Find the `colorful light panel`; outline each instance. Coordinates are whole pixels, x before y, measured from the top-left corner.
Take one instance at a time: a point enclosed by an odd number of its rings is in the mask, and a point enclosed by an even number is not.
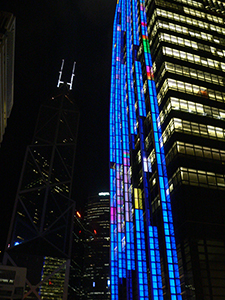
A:
[[[159,228],[163,228],[163,232],[159,235],[164,237],[166,263],[168,271],[169,293],[171,300],[181,300],[181,292],[175,239],[167,175],[157,99],[147,28],[144,0],[118,0],[117,3],[113,28],[113,38],[110,107],[110,180],[111,232],[111,300],[128,299],[133,299],[133,293],[138,290],[138,299],[142,300],[153,299],[163,300],[163,295],[161,261],[159,243],[158,225],[152,223],[151,201],[150,197],[149,176],[151,172],[151,165],[147,157],[145,146],[146,134],[144,130],[144,122],[147,116],[147,111],[146,107],[150,108],[151,122],[157,166],[157,179],[159,187],[159,197],[162,213],[162,224]],[[139,148],[142,174],[133,174],[137,148]],[[139,46],[143,47],[143,54],[144,64],[139,59]],[[133,178],[139,176],[142,187],[134,186],[135,182]]]

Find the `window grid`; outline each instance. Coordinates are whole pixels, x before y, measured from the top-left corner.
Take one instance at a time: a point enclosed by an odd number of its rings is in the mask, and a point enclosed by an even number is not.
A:
[[[157,124],[157,120],[159,116],[159,110],[157,101],[155,83],[152,74],[149,78],[148,73],[152,68],[152,63],[149,45],[147,42],[148,47],[144,48],[144,53],[146,69],[149,90],[151,113],[155,146],[157,166],[158,168],[159,185],[162,208],[163,222],[165,238],[165,243],[167,255],[168,272],[170,288],[171,298],[173,300],[177,299],[180,300],[182,299],[181,292],[178,263],[174,233],[173,225],[173,221],[170,200],[170,196],[167,188],[168,182],[163,145],[160,141],[161,137],[161,128]],[[147,24],[145,11],[144,6],[144,0],[140,0],[140,10],[141,22],[142,36],[143,42],[148,41]],[[167,228],[168,230],[169,235],[167,235]]]
[[[162,284],[161,273],[160,257],[158,239],[158,235],[157,228],[155,227],[149,226],[149,243],[150,251],[152,259],[151,264],[152,283],[153,291],[152,289],[153,300],[163,300]]]
[[[146,117],[146,113],[145,100],[143,86],[143,81],[141,67],[141,63],[139,61],[135,61],[136,80],[137,84],[137,95],[138,101],[139,115],[145,117]]]
[[[167,163],[171,162],[177,154],[181,154],[199,157],[206,159],[214,160],[219,161],[225,161],[225,152],[224,150],[206,147],[199,145],[191,144],[178,141],[179,142],[174,143],[167,155],[166,158]]]
[[[219,174],[211,172],[180,167],[177,170],[172,177],[172,178],[169,183],[172,190],[179,184],[185,184],[189,185],[206,187],[208,188],[225,189],[225,175],[223,174]]]
[[[193,114],[197,114],[203,116],[207,116],[212,118],[221,120],[225,120],[225,110],[220,109],[198,103],[177,98],[173,97],[170,97],[165,105],[159,115],[161,124],[163,123],[170,112],[172,110],[177,110],[190,113]]]
[[[127,250],[127,270],[135,270],[135,260],[134,237],[133,221],[132,208],[132,195],[131,190],[132,190],[130,170],[131,170],[130,160],[129,145],[129,133],[127,113],[126,101],[125,97],[122,105],[124,122],[123,126],[125,130],[124,138],[125,142],[123,146],[124,156],[124,164],[125,168],[124,172],[125,176],[124,180],[125,196],[125,203],[126,225],[127,238],[126,240],[127,246],[126,244]],[[131,17],[130,19],[131,13],[130,0],[126,0],[127,14],[127,28],[126,26],[127,33],[126,37],[127,59],[127,80],[133,80],[133,76],[128,79],[128,70],[131,70],[132,62],[132,49],[131,44],[132,46],[131,22]],[[130,281],[130,286],[132,286],[132,281]],[[133,98],[132,103],[135,102]],[[134,111],[133,114],[134,117]]]
[[[127,32],[128,32],[126,36],[126,45],[127,53],[126,51],[127,57],[127,61],[126,59],[127,67],[127,84],[128,92],[129,114],[130,126],[131,134],[137,134],[136,118],[135,105],[134,88],[133,83],[134,77],[133,79],[132,64],[132,39],[130,18],[128,23],[127,21]]]
[[[156,4],[161,6],[164,7],[171,8],[177,10],[179,8],[180,8],[176,3],[172,3],[166,2],[162,0],[156,0],[155,2]],[[177,2],[179,2],[190,5],[190,6],[197,7],[201,8],[202,6],[202,4],[198,2],[194,1],[186,0],[177,0]]]
[[[164,29],[178,33],[200,39],[200,40],[213,41],[215,40],[219,42],[221,41],[216,37],[212,35],[207,33],[194,30],[184,26],[174,24],[169,22],[163,21],[156,21],[156,22],[151,32],[151,38],[153,38],[157,33],[159,28],[162,29]],[[218,33],[225,35],[225,28],[224,31]]]
[[[218,23],[220,24],[224,24],[224,22],[223,18],[217,17],[218,16],[208,14],[203,12],[197,11],[193,9],[185,7],[184,8],[183,7],[184,11],[184,12],[193,16],[195,16],[201,18],[205,18],[212,22]]]
[[[116,172],[115,168],[111,167],[110,170],[110,257],[111,265],[110,270],[111,276],[110,284],[111,292],[111,300],[118,300],[118,266],[117,259],[118,261],[117,252],[117,229],[116,208],[117,210],[116,203]],[[116,153],[115,148],[116,148],[115,125],[115,102],[110,100],[110,162],[115,165],[116,159]],[[113,47],[112,56],[112,61],[111,92],[111,100],[115,96],[113,90],[113,86],[115,86],[116,60],[116,49],[117,48]],[[114,19],[113,30],[113,45],[115,45],[117,40],[117,23]],[[117,8],[118,10],[118,3]]]
[[[162,135],[163,143],[167,143],[165,142],[170,138],[174,131],[181,132],[188,134],[201,136],[206,137],[211,139],[224,140],[225,136],[225,129],[209,125],[195,123],[180,119],[176,118],[172,118]]]
[[[160,83],[161,79],[164,75],[166,71],[176,74],[184,76],[190,78],[199,80],[204,82],[208,82],[214,84],[222,86],[225,86],[225,81],[224,77],[216,75],[206,72],[191,68],[168,62],[164,62],[162,66],[163,71],[162,72],[160,77],[158,80],[157,85]]]
[[[124,187],[125,209],[126,231],[125,229],[126,235],[126,259],[124,256],[124,262],[126,261],[127,265],[127,269],[130,270],[135,269],[135,265],[134,242],[133,223],[132,208],[132,197],[130,192],[131,180],[129,173],[130,165],[129,142],[129,133],[127,115],[125,98],[126,98],[125,93],[121,102],[122,122],[122,129],[123,151],[123,172],[124,176],[123,181]],[[123,66],[124,70],[125,75],[125,66]],[[125,80],[123,86],[123,88],[125,84]]]
[[[187,0],[174,0],[183,4],[188,4],[188,5],[200,8],[203,8],[203,4],[197,1]]]
[[[206,240],[202,240],[198,242],[198,251],[201,268],[202,286],[209,287],[212,283],[214,295],[215,299],[220,292],[218,291],[225,287],[225,249],[223,241]],[[209,281],[209,275],[211,283]]]
[[[157,16],[165,17],[165,18],[180,22],[186,24],[198,27],[199,28],[200,28],[211,31],[215,31],[220,34],[225,34],[225,29],[222,27],[212,24],[209,23],[204,20],[200,20],[188,17],[178,14],[167,11],[160,9],[156,9],[154,15],[153,13],[153,18],[150,22],[150,25],[153,24],[154,20],[156,17]],[[193,10],[188,10],[190,9],[183,7],[185,13],[192,13],[192,15],[195,15],[197,12]],[[198,12],[199,16],[204,18],[204,13],[202,13]],[[220,21],[222,20],[220,17]],[[172,25],[176,26],[175,24]]]
[[[117,49],[116,61],[117,67],[116,89],[115,106],[115,117],[116,139],[116,187],[117,209],[117,241],[118,263],[118,274],[119,278],[123,278],[125,276],[124,255],[125,257],[124,241],[125,237],[123,223],[124,225],[123,202],[123,192],[122,188],[123,182],[122,172],[121,168],[122,164],[122,147],[121,142],[122,138],[121,127],[121,122],[120,115],[121,117],[120,105],[123,95],[121,95],[121,86],[123,86],[124,80],[124,69],[121,65],[121,55],[120,51],[121,43],[121,26],[117,24],[117,43],[119,47]]]
[[[205,44],[198,43],[189,39],[186,39],[172,35],[165,33],[159,33],[158,36],[159,40],[162,41],[168,42],[172,44],[174,44],[187,48],[187,47],[190,48],[203,51],[210,52],[212,55],[221,57],[221,58],[225,57],[225,50],[219,49],[212,46],[204,45]],[[150,43],[151,45],[151,40]]]
[[[133,17],[132,21],[133,25],[133,33],[134,45],[139,45],[139,36],[138,23],[138,19],[137,4],[137,0],[132,0],[132,13]]]
[[[207,98],[211,100],[221,102],[225,102],[225,93],[214,90],[208,89],[205,87],[196,85],[189,83],[176,80],[172,79],[166,79],[163,84],[157,96],[159,105],[164,97],[168,90],[173,90],[181,92],[185,92],[187,94],[191,94],[200,97]]]
[[[195,55],[191,53],[182,51],[168,47],[162,47],[162,53],[167,56],[176,58],[181,60],[188,61],[192,63],[204,66],[208,68],[216,69],[225,72],[225,63],[215,60],[199,56],[200,55]]]
[[[134,189],[135,219],[136,227],[136,241],[137,257],[138,279],[138,284],[140,300],[148,300],[149,298],[148,287],[147,270],[146,251],[145,238],[144,223],[143,208],[142,197],[142,193],[141,189]]]

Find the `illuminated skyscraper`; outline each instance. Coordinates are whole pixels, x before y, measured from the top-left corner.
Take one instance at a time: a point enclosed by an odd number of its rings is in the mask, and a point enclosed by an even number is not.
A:
[[[224,199],[225,179],[224,163],[225,159],[224,127],[225,113],[225,25],[225,5],[222,1],[200,0],[117,0],[113,31],[112,64],[110,114],[110,183],[111,233],[111,299],[165,299],[223,299],[225,295],[225,224],[225,203]]]
[[[66,84],[60,85],[60,81],[59,87],[53,97],[41,106],[32,143],[27,149],[22,170],[11,223],[8,238],[7,247],[4,257],[4,263],[27,268],[27,290],[25,298],[34,299],[67,299],[67,293],[69,273],[74,212],[75,204],[71,197],[72,189],[75,153],[79,116],[79,112],[73,99],[71,92]]]
[[[109,192],[102,192],[95,196],[89,197],[87,202],[85,215],[84,222],[86,229],[86,238],[84,256],[84,268],[83,287],[86,295],[85,299],[96,300],[106,300],[110,299],[110,291],[109,284],[110,280],[109,257],[109,249],[110,245],[109,240]]]

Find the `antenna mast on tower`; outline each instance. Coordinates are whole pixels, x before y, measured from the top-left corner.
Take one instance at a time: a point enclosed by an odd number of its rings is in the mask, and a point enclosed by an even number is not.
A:
[[[70,82],[68,83],[69,82],[65,83],[69,86],[70,91],[71,89],[72,91],[73,79],[75,75],[75,71],[76,61],[75,63],[74,61],[73,66]],[[60,69],[59,73],[59,77],[57,87],[61,86],[60,85],[60,84],[64,84],[65,82],[61,80],[63,70],[64,64],[64,59],[62,59],[61,69]]]

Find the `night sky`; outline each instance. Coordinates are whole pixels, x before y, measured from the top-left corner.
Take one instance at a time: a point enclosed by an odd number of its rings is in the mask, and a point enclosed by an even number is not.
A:
[[[73,62],[76,61],[76,68],[73,89],[74,98],[80,110],[80,123],[77,144],[74,183],[74,199],[77,203],[78,208],[89,196],[101,191],[109,190],[108,152],[109,145],[108,127],[109,117],[110,83],[111,63],[112,29],[116,0],[25,0],[21,1],[15,0],[0,0],[0,10],[11,12],[16,16],[16,36],[14,105],[12,111],[0,149],[0,233],[1,249],[4,244],[11,216],[26,148],[31,142],[40,105],[52,95],[56,88],[62,59],[65,59],[64,70],[64,80],[69,81],[65,74],[70,74]]]

